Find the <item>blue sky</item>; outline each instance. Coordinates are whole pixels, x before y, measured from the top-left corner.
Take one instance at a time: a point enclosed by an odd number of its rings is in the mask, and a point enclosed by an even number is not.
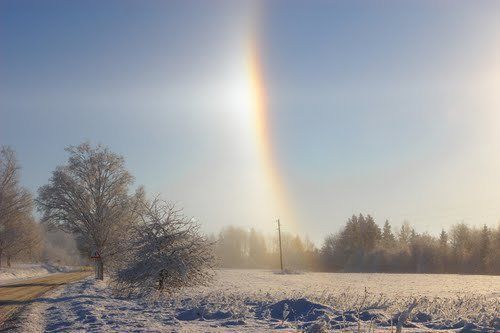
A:
[[[396,226],[406,219],[422,230],[434,232],[463,220],[469,223],[496,225],[500,218],[500,157],[500,3],[495,1],[383,1],[277,1],[257,3],[238,1],[0,1],[0,143],[13,146],[23,167],[23,183],[34,191],[48,180],[51,171],[66,158],[64,147],[87,140],[103,143],[124,156],[138,183],[184,206],[188,214],[198,217],[207,230],[214,231],[227,224],[253,226],[268,231],[273,230],[273,213],[260,208],[259,184],[244,128],[245,116],[231,111],[223,97],[233,92],[240,77],[243,48],[248,39],[248,28],[260,31],[260,47],[267,90],[273,142],[280,169],[298,215],[299,229],[318,242],[327,232],[335,231],[351,213],[372,213],[381,224],[387,217]],[[260,20],[254,20],[255,7],[260,7]]]

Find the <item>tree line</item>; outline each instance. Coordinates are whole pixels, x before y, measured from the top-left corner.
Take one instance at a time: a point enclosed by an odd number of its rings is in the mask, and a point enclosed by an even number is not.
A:
[[[211,235],[211,238],[215,245],[216,253],[222,267],[231,268],[263,268],[272,269],[279,268],[279,244],[277,235],[267,236],[263,233],[252,228],[248,229],[234,226],[229,226],[222,229],[218,235]],[[306,237],[302,238],[298,235],[294,235],[283,231],[281,238],[285,267],[290,268],[308,270],[318,270],[319,268],[317,259],[319,254],[318,250],[312,242]]]
[[[455,224],[447,231],[443,229],[437,237],[426,233],[418,233],[407,221],[395,230],[387,219],[381,227],[377,224],[372,216],[360,214],[351,216],[340,230],[327,236],[319,249],[306,238],[286,233],[282,235],[283,243],[283,255],[285,266],[291,269],[336,272],[377,272],[400,273],[449,273],[472,274],[500,274],[500,226],[493,228],[485,225],[481,227],[471,227],[464,223]],[[239,227],[230,226],[225,228],[217,235],[211,236],[216,244],[216,251],[223,267],[234,268],[260,268],[277,269],[279,265],[279,252],[277,236],[266,236],[264,233]]]
[[[350,217],[343,228],[339,232],[330,235],[324,240],[320,252],[321,267],[328,271],[372,272],[419,273],[450,273],[473,274],[500,274],[500,225],[493,229],[485,225],[481,227],[471,227],[464,223],[455,224],[448,231],[444,230],[436,237],[426,232],[418,233],[408,222],[404,222],[401,227],[394,231],[387,219],[381,229],[370,215],[359,215]]]
[[[47,184],[40,188],[35,199],[20,183],[20,167],[13,150],[7,146],[0,149],[0,263],[10,265],[12,260],[39,260],[50,258],[73,264],[87,260],[93,254],[97,253],[98,278],[103,278],[105,270],[122,289],[139,290],[144,286],[161,288],[199,283],[208,279],[218,259],[218,266],[235,268],[262,268],[275,269],[279,267],[278,235],[266,235],[256,230],[232,226],[224,228],[216,235],[206,236],[199,231],[200,226],[195,220],[184,215],[181,209],[157,196],[148,196],[143,186],[132,189],[134,178],[126,168],[124,158],[103,146],[83,143],[67,148],[68,158],[66,163],[55,168]],[[388,220],[380,227],[372,216],[360,214],[351,216],[338,232],[328,235],[319,248],[306,237],[283,232],[282,244],[285,267],[293,269],[340,272],[455,273],[474,274],[500,274],[500,225],[495,228],[486,226],[472,227],[460,222],[436,236],[418,232],[407,222],[395,230]],[[33,214],[34,206],[41,213],[41,221],[36,221]]]

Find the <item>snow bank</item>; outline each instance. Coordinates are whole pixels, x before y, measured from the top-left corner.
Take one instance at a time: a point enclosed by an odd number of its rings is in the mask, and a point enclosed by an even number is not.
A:
[[[276,319],[292,321],[304,321],[308,322],[317,320],[325,315],[333,313],[331,309],[324,305],[312,302],[303,297],[299,299],[285,299],[265,307],[263,313],[267,313],[266,310],[268,311],[270,317]]]
[[[28,278],[45,276],[49,274],[55,273],[76,271],[80,270],[80,267],[64,266],[55,265],[47,263],[42,264],[16,264],[9,268],[8,267],[0,268],[0,283],[3,283],[17,280],[18,279],[24,279]]]

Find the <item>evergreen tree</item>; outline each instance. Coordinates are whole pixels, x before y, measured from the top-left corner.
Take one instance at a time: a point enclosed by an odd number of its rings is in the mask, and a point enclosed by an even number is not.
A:
[[[404,221],[402,225],[398,234],[398,240],[400,244],[400,245],[404,247],[409,245],[411,236],[413,229],[407,221]]]
[[[387,248],[391,248],[394,247],[395,243],[395,237],[393,233],[392,234],[391,226],[388,220],[386,220],[383,227],[383,230],[381,238],[383,247]]]

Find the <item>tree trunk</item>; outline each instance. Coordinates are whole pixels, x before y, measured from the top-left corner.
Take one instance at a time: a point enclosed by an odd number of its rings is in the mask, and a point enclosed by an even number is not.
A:
[[[160,272],[158,282],[158,290],[161,291],[163,290],[164,286],[164,279],[165,279],[164,275],[164,271],[163,268]]]
[[[95,267],[95,278],[98,280],[103,280],[104,276],[104,267],[103,262],[101,258],[97,259],[96,258]]]
[[[102,280],[104,279],[104,265],[102,259],[100,259],[99,262],[99,273],[100,271],[99,279]]]
[[[164,281],[162,277],[160,277],[158,286],[158,290],[161,291],[163,290],[164,286]]]
[[[2,255],[3,251],[1,249],[0,251],[0,269],[2,266]]]
[[[9,267],[10,269],[11,265],[11,259],[10,255],[8,256],[7,257],[7,267]]]

